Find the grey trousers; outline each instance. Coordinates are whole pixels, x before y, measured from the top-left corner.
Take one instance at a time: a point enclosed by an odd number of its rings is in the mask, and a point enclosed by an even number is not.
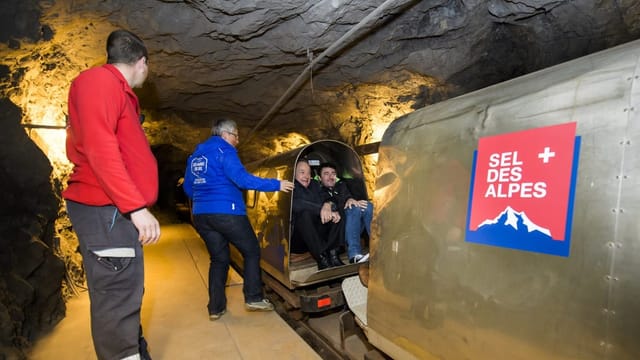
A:
[[[140,314],[144,285],[144,268],[142,248],[138,240],[138,231],[130,220],[122,215],[114,206],[89,206],[66,200],[67,210],[74,229],[78,237],[89,290],[91,319],[91,328],[94,347],[99,360],[119,360],[139,353],[140,323]],[[135,257],[100,257],[93,252],[113,248],[132,248],[135,252]]]

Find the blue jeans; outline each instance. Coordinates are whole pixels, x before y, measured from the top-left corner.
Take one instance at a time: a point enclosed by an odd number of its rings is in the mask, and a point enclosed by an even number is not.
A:
[[[371,202],[368,202],[366,210],[355,206],[345,209],[345,239],[347,246],[347,252],[349,259],[352,259],[355,255],[362,254],[360,242],[360,236],[364,228],[370,236],[372,230],[370,229],[373,213],[373,206]]]
[[[244,298],[246,303],[259,301],[263,299],[260,263],[260,247],[253,229],[246,215],[208,214],[194,214],[194,221],[195,228],[204,241],[210,256],[209,281],[209,302],[207,306],[210,314],[217,314],[226,309],[226,301],[225,288],[230,262],[229,242],[233,244],[240,252],[244,258],[243,273],[244,282],[243,287]]]

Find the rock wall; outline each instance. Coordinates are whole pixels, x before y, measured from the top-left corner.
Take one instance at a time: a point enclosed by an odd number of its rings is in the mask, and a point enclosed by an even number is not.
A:
[[[62,293],[62,283],[65,276],[65,263],[54,254],[59,242],[56,232],[56,221],[60,209],[59,186],[52,184],[51,176],[52,168],[46,156],[29,138],[20,124],[22,111],[7,99],[0,99],[0,143],[2,147],[0,154],[0,244],[0,359],[25,359],[24,351],[41,332],[50,328],[65,316],[65,305]]]

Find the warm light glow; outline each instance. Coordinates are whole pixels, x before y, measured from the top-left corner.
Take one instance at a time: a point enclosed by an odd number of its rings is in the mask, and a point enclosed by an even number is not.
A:
[[[341,136],[353,145],[358,145],[376,142],[381,140],[386,129],[392,121],[415,110],[416,95],[422,92],[424,87],[430,88],[438,85],[435,79],[415,74],[407,73],[403,80],[386,81],[381,78],[378,83],[367,83],[355,85],[348,85],[343,88],[335,90],[333,94],[326,95],[335,97],[336,91],[344,100],[332,116],[335,126],[340,129]]]
[[[66,156],[65,146],[66,136],[66,131],[58,129],[32,129],[27,131],[31,138],[40,148],[48,158],[53,166],[54,176],[58,177],[63,175],[71,169],[71,165]]]
[[[403,80],[387,81],[380,79],[378,83],[367,83],[355,85],[348,85],[331,93],[326,96],[335,97],[336,91],[345,100],[332,116],[335,125],[340,131],[341,137],[354,146],[377,142],[381,140],[389,124],[399,117],[415,111],[416,94],[421,93],[424,87],[430,88],[438,85],[435,79],[420,75],[407,73]],[[378,163],[378,154],[373,154],[363,157],[363,168],[369,196],[373,196],[374,183],[376,176],[376,170]]]
[[[97,15],[89,13],[79,14],[65,3],[53,2],[43,10],[41,21],[55,29],[53,40],[32,42],[20,38],[20,47],[10,49],[0,43],[0,64],[8,66],[12,73],[21,74],[15,78],[18,82],[15,87],[8,90],[6,96],[15,104],[22,109],[22,122],[28,135],[36,143],[49,159],[54,169],[54,176],[63,175],[71,168],[65,153],[65,114],[67,110],[67,98],[69,86],[74,78],[84,69],[105,62],[104,37],[113,29],[113,25],[100,19]]]
[[[0,46],[0,64],[8,66],[12,72],[24,72],[17,87],[8,92],[10,99],[23,110],[22,122],[34,126],[25,128],[27,132],[49,158],[57,172],[62,172],[69,167],[65,152],[65,118],[68,89],[72,81],[80,72],[105,61],[104,43],[106,34],[113,30],[113,25],[91,12],[78,13],[79,9],[71,9],[66,5],[54,2],[44,11],[42,21],[56,30],[52,40],[33,43],[23,41],[19,48],[11,49]],[[380,141],[387,127],[393,120],[414,110],[416,95],[422,93],[422,89],[436,86],[435,79],[407,72],[400,80],[377,78],[370,83],[350,84],[316,93],[315,97],[324,96],[332,107],[325,117],[329,123],[327,129],[337,129],[340,133],[334,138],[355,146]],[[144,129],[152,144],[171,143],[188,152],[205,137],[204,133],[171,115],[148,114]],[[270,156],[291,150],[312,142],[307,136],[293,132],[286,136],[265,137],[261,143],[257,143],[250,153]],[[373,155],[365,158],[365,175],[369,182],[373,180],[377,157]],[[58,126],[58,129],[41,129],[37,125]],[[300,131],[306,131],[303,124],[299,124]]]
[[[273,155],[279,154],[287,151],[292,150],[310,143],[309,139],[304,135],[297,133],[293,132],[288,134],[285,138],[277,138],[272,140]]]
[[[384,122],[385,123],[376,123],[372,124],[372,142],[381,141],[382,137],[388,126],[388,123]]]
[[[39,119],[39,121],[31,120],[30,124],[33,128],[27,128],[27,132],[30,137],[40,148],[49,159],[52,164],[57,175],[69,168],[70,164],[66,156],[66,151],[65,147],[66,137],[64,114],[60,110],[61,104],[57,106],[52,105],[47,99],[41,99],[31,98],[27,107],[24,118],[29,119]],[[51,126],[60,128],[44,128],[38,126]]]
[[[375,164],[377,164],[379,158],[379,154],[378,153],[374,153],[372,154],[366,155],[366,159],[370,159],[371,162]]]

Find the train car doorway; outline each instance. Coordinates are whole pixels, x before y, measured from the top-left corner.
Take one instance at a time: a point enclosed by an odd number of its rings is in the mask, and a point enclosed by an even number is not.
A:
[[[308,290],[357,273],[358,264],[348,264],[319,271],[314,259],[307,254],[296,254],[292,256],[291,249],[292,242],[291,222],[292,194],[282,193],[271,193],[249,190],[245,195],[248,216],[260,242],[261,252],[261,268],[281,285],[283,289],[294,293],[292,300],[294,305],[298,305],[299,288],[306,294]],[[361,159],[355,150],[346,144],[335,140],[320,140],[297,149],[252,163],[247,165],[247,170],[258,176],[294,180],[295,165],[299,159],[307,159],[312,169],[312,176],[319,176],[319,165],[327,161],[337,165],[337,175],[340,181],[346,182],[351,193],[361,198],[368,199]],[[236,267],[242,267],[241,255],[233,248],[232,253],[232,261]],[[340,298],[331,303],[343,303]],[[342,254],[343,260],[347,260],[346,254]]]

